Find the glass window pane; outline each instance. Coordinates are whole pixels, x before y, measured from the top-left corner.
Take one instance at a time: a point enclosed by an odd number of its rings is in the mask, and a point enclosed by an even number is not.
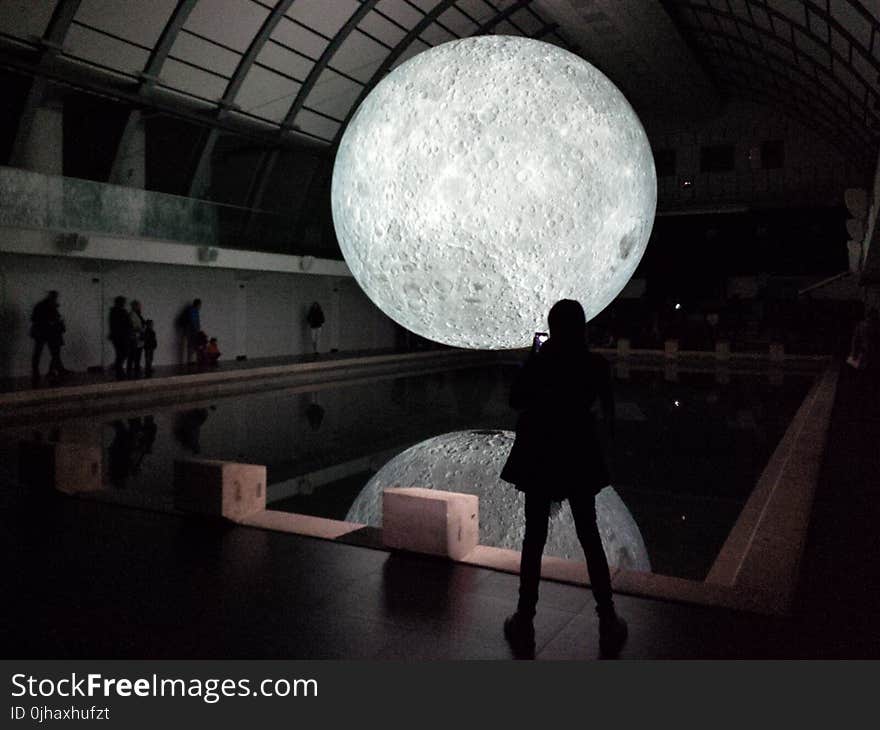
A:
[[[411,29],[421,21],[425,14],[420,12],[401,0],[381,0],[376,7],[383,13],[392,18],[405,28]]]
[[[203,0],[196,4],[186,23],[185,27],[243,53],[247,48],[269,13],[267,9],[247,0],[211,0],[207,3]]]
[[[479,27],[456,7],[454,6],[438,17],[441,23],[445,26],[456,32],[461,36],[466,36],[471,34]]]
[[[421,33],[420,38],[424,41],[434,46],[453,40],[455,40],[455,37],[435,23],[433,23]]]
[[[206,41],[186,33],[182,32],[177,37],[169,55],[177,59],[189,62],[227,77],[231,77],[240,61],[241,56],[235,53],[216,46]]]
[[[387,56],[388,50],[362,34],[355,32],[346,39],[331,60],[331,64],[334,68],[349,74],[354,77],[365,82],[369,80],[373,73]]]
[[[342,119],[347,115],[351,107],[362,91],[363,87],[326,68],[320,75],[305,104],[310,108],[337,118]]]
[[[389,45],[394,46],[406,35],[406,31],[375,12],[371,12],[362,20],[359,26],[372,35],[378,38]]]
[[[297,127],[304,131],[327,141],[332,141],[340,127],[339,124],[318,115],[312,113],[307,110],[302,110],[297,117]]]
[[[358,8],[360,4],[357,0],[296,0],[286,14],[290,18],[294,19],[328,36],[334,36],[338,31]]]
[[[176,0],[152,0],[145,2],[122,3],[117,0],[82,0],[76,15],[76,20],[109,32],[115,35],[151,48],[156,44],[176,5]]]
[[[142,71],[149,57],[149,53],[126,42],[117,40],[76,25],[72,25],[69,30],[64,45],[70,54],[129,74],[136,74]]]
[[[161,77],[163,84],[186,92],[195,96],[211,100],[221,99],[227,85],[226,80],[179,62],[169,57],[162,68]]]
[[[301,85],[258,66],[252,66],[247,75],[235,100],[235,104],[244,111],[277,122],[281,122],[299,90]]]
[[[56,0],[3,0],[0,4],[0,31],[27,40],[32,40],[43,36],[56,4]]]
[[[258,56],[257,61],[262,64],[277,70],[283,73],[304,81],[314,64],[310,61],[301,56],[273,43],[267,43]]]
[[[316,34],[288,20],[282,20],[272,33],[271,37],[288,47],[317,60],[328,44],[327,40]]]

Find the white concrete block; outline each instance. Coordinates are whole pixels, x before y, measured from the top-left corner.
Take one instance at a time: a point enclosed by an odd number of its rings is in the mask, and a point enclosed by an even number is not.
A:
[[[239,521],[256,512],[266,509],[266,467],[262,465],[245,464],[220,460],[191,459],[174,461],[174,480],[177,507],[183,511],[210,516],[221,516],[234,521]]]
[[[101,448],[73,442],[25,441],[19,447],[21,481],[36,487],[49,487],[68,494],[98,491],[102,488]]]
[[[457,560],[462,558],[474,549],[479,542],[478,496],[421,488],[388,488],[383,491],[383,542],[387,547],[444,556]]]

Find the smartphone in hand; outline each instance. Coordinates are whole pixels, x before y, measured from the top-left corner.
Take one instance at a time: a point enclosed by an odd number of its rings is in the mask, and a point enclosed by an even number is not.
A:
[[[533,339],[532,350],[532,355],[538,352],[545,341],[549,338],[549,334],[544,332],[536,332]]]

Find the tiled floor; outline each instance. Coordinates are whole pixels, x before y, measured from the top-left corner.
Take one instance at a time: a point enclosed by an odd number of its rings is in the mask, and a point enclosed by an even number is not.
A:
[[[515,607],[516,579],[506,574],[410,555],[403,555],[251,529],[206,525],[173,517],[64,498],[37,500],[5,493],[6,513],[19,515],[3,536],[3,552],[11,562],[2,633],[3,653],[11,657],[162,657],[480,659],[510,659],[511,653],[501,634],[501,620]],[[718,656],[751,654],[741,637],[764,619],[620,596],[618,606],[630,623],[631,636],[623,657]],[[537,624],[537,657],[551,659],[594,658],[598,655],[596,624],[587,590],[545,582]],[[721,637],[735,635],[727,646]]]
[[[6,562],[0,648],[7,658],[214,658],[283,658],[506,659],[512,655],[501,633],[501,621],[516,605],[516,579],[508,575],[433,559],[240,527],[232,527],[52,495],[38,497],[7,481],[0,493],[3,525],[0,550]],[[880,655],[876,617],[880,602],[875,586],[878,563],[876,529],[880,515],[880,483],[877,445],[880,427],[875,410],[860,409],[861,385],[844,377],[832,422],[831,439],[803,566],[803,578],[795,615],[780,619],[619,595],[618,610],[629,622],[630,636],[620,658],[873,657]],[[592,659],[598,656],[597,625],[588,591],[581,588],[544,582],[537,624],[537,659]]]

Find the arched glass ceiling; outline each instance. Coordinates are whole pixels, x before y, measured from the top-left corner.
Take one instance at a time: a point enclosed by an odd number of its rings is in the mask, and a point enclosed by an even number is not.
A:
[[[880,145],[880,1],[870,0],[666,0],[666,4],[721,86],[736,95],[750,96],[785,109],[811,126],[818,126],[853,156],[871,159]]]
[[[459,37],[488,32],[542,37],[551,42],[564,44],[555,27],[545,22],[526,0],[151,0],[4,0],[0,5],[0,33],[5,39],[36,48],[53,32],[62,59],[108,72],[140,89],[159,89],[186,97],[218,117],[241,118],[281,131],[291,130],[324,142],[334,142],[359,99],[391,68],[427,48]]]
[[[198,159],[206,162],[221,131],[255,134],[272,145],[284,145],[289,136],[311,139],[322,145],[335,143],[360,100],[390,69],[427,48],[454,38],[484,33],[526,35],[565,45],[559,29],[542,17],[532,0],[1,0],[0,5],[0,43],[11,67],[70,83],[76,71],[99,71],[107,86],[89,76],[91,90],[114,92],[125,101],[175,111],[212,128]],[[735,96],[752,97],[779,108],[821,130],[854,158],[872,157],[880,144],[880,0],[661,0],[720,87]],[[41,96],[33,92],[21,116],[25,120]],[[198,192],[204,164],[198,164],[192,190]],[[21,52],[12,61],[10,46]],[[271,171],[274,156],[263,165]]]

